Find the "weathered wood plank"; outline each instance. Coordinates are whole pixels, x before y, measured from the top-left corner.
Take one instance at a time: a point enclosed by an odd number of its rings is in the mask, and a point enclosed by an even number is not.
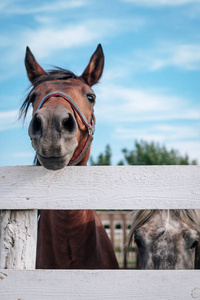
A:
[[[56,271],[48,270],[22,271],[7,270],[0,270],[0,300],[14,300],[18,299],[29,300],[36,300],[34,299],[47,300],[68,299],[72,300],[91,299],[100,300],[104,299],[123,300],[142,300],[146,299],[151,300],[159,300],[174,299],[179,300],[200,299],[200,271],[141,271],[135,270],[131,271],[119,270],[55,270]]]
[[[29,253],[31,243],[26,245],[28,239],[33,237],[30,228],[36,233],[36,223],[32,224],[25,211],[16,211],[19,209],[86,209],[111,209],[172,208],[200,208],[200,166],[195,166],[121,167],[70,167],[60,171],[52,172],[40,167],[0,167],[0,209],[15,209],[15,211],[1,212],[0,225],[1,229],[0,236],[0,244],[1,248],[0,255],[0,299],[13,300],[20,299],[31,300],[36,299],[47,300],[68,299],[72,300],[81,299],[110,299],[159,300],[174,299],[178,300],[200,299],[200,270],[177,271],[99,270],[40,270],[28,271],[3,269],[8,268],[33,269],[32,260],[36,252],[30,254],[30,261],[24,252]],[[36,220],[36,211],[34,211],[34,220]],[[25,258],[25,263],[21,258],[22,254]]]
[[[2,210],[0,213],[0,269],[35,269],[36,255],[37,231],[37,210],[23,211],[8,211]]]
[[[30,166],[25,166],[21,167],[0,167],[0,209],[143,209],[145,208],[158,209],[200,208],[200,166],[109,166],[103,167],[70,167],[57,171],[48,171],[42,167]]]

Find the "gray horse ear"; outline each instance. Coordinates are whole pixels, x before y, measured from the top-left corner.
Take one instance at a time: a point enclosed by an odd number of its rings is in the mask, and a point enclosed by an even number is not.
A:
[[[103,50],[101,44],[99,44],[96,50],[93,54],[88,65],[81,76],[81,77],[90,87],[97,83],[101,76],[103,71],[104,63],[104,55]]]
[[[34,83],[35,80],[40,76],[46,74],[46,72],[44,70],[37,62],[29,47],[27,47],[26,50],[25,61],[25,65],[28,77],[31,82]]]

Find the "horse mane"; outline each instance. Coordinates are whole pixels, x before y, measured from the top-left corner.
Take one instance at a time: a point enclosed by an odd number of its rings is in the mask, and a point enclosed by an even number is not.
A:
[[[133,219],[130,231],[128,237],[128,241],[125,247],[125,252],[127,252],[132,242],[133,237],[136,230],[137,229],[144,224],[157,213],[161,212],[162,214],[166,212],[167,210],[137,210],[130,213],[132,214]],[[170,214],[170,215],[174,214],[181,221],[185,223],[190,227],[200,232],[200,222],[197,210],[193,209],[185,209],[175,210],[171,209],[173,210],[168,210]]]
[[[66,80],[71,78],[75,78],[78,79],[79,77],[72,72],[72,71],[57,67],[55,67],[55,69],[48,70],[46,73],[40,76],[33,81],[31,85],[28,89],[32,89],[31,90],[28,94],[28,95],[22,104],[20,108],[19,115],[19,120],[23,116],[25,120],[29,108],[30,106],[34,101],[36,96],[33,92],[34,88],[38,86],[40,84],[44,82],[56,80]]]

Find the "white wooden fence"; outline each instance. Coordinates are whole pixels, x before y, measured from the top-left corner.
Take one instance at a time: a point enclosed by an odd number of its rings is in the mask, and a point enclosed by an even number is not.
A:
[[[158,300],[175,299],[185,300],[192,299],[200,299],[200,270],[178,270],[174,271],[132,270],[34,270],[36,246],[37,218],[37,209],[147,209],[174,209],[193,208],[200,209],[200,166],[160,166],[138,167],[128,166],[106,167],[68,167],[59,171],[49,171],[41,167],[29,166],[25,167],[0,167],[0,207],[1,211],[0,226],[0,300],[57,300],[64,299],[77,300],[84,299],[88,300],[95,299],[103,300],[110,299]]]

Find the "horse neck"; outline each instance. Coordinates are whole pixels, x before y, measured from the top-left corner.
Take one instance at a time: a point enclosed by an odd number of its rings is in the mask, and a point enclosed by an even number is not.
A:
[[[41,217],[38,237],[37,260],[37,268],[62,268],[66,269],[73,268],[86,268],[90,262],[88,262],[88,253],[97,248],[98,238],[97,228],[99,228],[101,222],[98,217],[95,211],[89,210],[45,210],[41,212]]]
[[[41,212],[41,220],[40,225],[41,227],[43,223],[48,223],[53,231],[60,231],[64,233],[66,236],[66,231],[68,236],[72,236],[77,233],[76,230],[81,228],[82,232],[88,229],[87,227],[91,226],[91,224],[95,222],[96,213],[92,210],[45,210]],[[49,230],[49,227],[45,229]]]
[[[37,254],[37,263],[36,267],[40,269],[95,269],[114,269],[118,268],[118,265],[112,246],[104,228],[96,212],[91,210],[84,210],[60,211],[42,211],[39,230]]]

